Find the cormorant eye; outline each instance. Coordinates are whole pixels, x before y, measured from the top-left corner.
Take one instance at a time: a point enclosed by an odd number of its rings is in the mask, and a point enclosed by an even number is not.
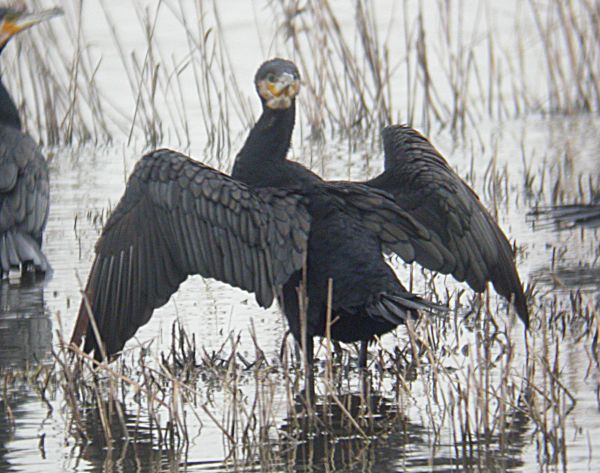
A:
[[[276,75],[273,73],[268,73],[266,77],[267,81],[273,83],[271,82],[276,82]]]

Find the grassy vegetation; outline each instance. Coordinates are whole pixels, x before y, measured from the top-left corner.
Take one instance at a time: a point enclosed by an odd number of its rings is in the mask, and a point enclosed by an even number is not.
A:
[[[331,129],[346,132],[355,128],[367,129],[391,122],[418,123],[427,132],[432,128],[448,127],[455,131],[464,131],[465,127],[475,126],[485,115],[497,119],[533,113],[570,113],[598,111],[600,103],[598,69],[600,49],[597,21],[600,5],[588,0],[565,3],[557,0],[543,3],[533,1],[515,6],[516,12],[502,9],[490,2],[471,3],[438,1],[397,3],[392,11],[380,12],[376,2],[355,1],[352,18],[354,28],[343,29],[330,1],[322,0],[300,7],[293,1],[274,2],[280,6],[288,50],[302,64],[310,93],[308,118],[313,127],[320,130],[325,123]],[[381,19],[390,15],[386,31],[380,31]],[[512,25],[515,40],[506,41]]]
[[[357,468],[372,463],[372,455],[390,443],[419,451],[419,458],[404,457],[407,467],[414,461],[426,461],[430,464],[463,465],[465,469],[514,467],[521,461],[522,449],[533,447],[541,465],[567,465],[567,447],[574,433],[567,416],[577,407],[576,395],[570,391],[570,350],[585,350],[590,364],[575,368],[590,373],[600,366],[598,306],[592,299],[576,293],[567,301],[552,294],[535,294],[535,324],[526,336],[513,315],[507,319],[491,298],[466,301],[462,293],[452,293],[450,305],[457,308],[449,318],[424,318],[417,326],[400,330],[393,343],[377,343],[371,350],[367,374],[348,367],[357,360],[354,347],[333,347],[324,340],[318,352],[315,400],[310,404],[305,401],[303,365],[286,342],[278,359],[263,350],[252,331],[240,335],[254,339],[254,353],[239,351],[240,334],[230,333],[220,349],[207,353],[181,325],[173,324],[171,348],[163,353],[136,348],[111,365],[96,362],[79,351],[67,348],[63,340],[51,364],[23,372],[6,371],[1,374],[6,407],[11,405],[11,393],[19,383],[26,383],[51,410],[59,410],[66,419],[65,442],[82,446],[100,443],[115,454],[127,443],[146,442],[149,434],[154,449],[180,453],[174,457],[180,461],[192,444],[208,432],[219,433],[225,449],[225,463],[238,468],[260,465],[263,471],[273,471],[286,464]],[[392,458],[403,458],[402,452]]]
[[[258,39],[271,50],[289,56],[299,64],[305,84],[300,110],[307,126],[302,135],[322,139],[326,132],[352,135],[359,131],[378,131],[381,125],[393,122],[416,123],[425,133],[445,127],[460,133],[487,117],[495,119],[543,113],[570,114],[600,110],[600,33],[598,23],[600,7],[594,0],[518,2],[505,10],[493,2],[464,3],[433,0],[426,2],[390,2],[391,10],[380,11],[378,2],[356,1],[350,10],[325,0],[301,4],[294,0],[271,0],[255,8]],[[83,26],[91,8],[85,3],[67,4],[64,20],[53,21],[19,37],[3,56],[3,68],[16,71],[5,76],[30,129],[48,144],[140,138],[149,148],[165,141],[188,148],[196,139],[219,160],[230,151],[231,138],[252,124],[255,98],[242,91],[251,78],[239,76],[235,58],[240,60],[240,51],[230,49],[219,1],[188,3],[180,0],[161,0],[145,8],[134,2],[136,25],[122,23],[106,0],[100,2],[103,18],[97,18],[114,47],[101,49],[88,41]],[[120,67],[113,79],[128,83],[128,99],[116,96],[110,82],[96,80],[103,73],[104,57],[120,57]],[[158,36],[162,26],[184,46],[170,52]],[[190,129],[190,122],[200,125],[201,129]],[[132,32],[139,32],[132,47]],[[261,28],[266,24],[274,24],[276,28]]]

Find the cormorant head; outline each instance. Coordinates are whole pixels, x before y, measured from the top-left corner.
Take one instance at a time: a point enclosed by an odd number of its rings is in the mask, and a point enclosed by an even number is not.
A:
[[[276,58],[263,63],[258,70],[255,76],[255,85],[258,93],[264,105],[273,110],[282,110],[290,107],[299,91],[300,87],[300,77],[299,72],[296,66],[293,62],[280,58]]]
[[[55,8],[34,13],[29,13],[25,11],[12,8],[0,7],[0,52],[12,36],[24,30],[41,22],[62,14],[61,8]]]

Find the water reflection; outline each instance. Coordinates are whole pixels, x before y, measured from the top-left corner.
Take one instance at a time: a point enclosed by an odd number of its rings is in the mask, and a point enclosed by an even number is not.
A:
[[[501,434],[478,437],[476,433],[464,434],[445,427],[436,432],[406,414],[395,399],[373,393],[366,396],[356,393],[318,396],[312,416],[307,415],[305,402],[299,396],[274,437],[255,425],[257,432],[248,432],[223,460],[192,460],[199,445],[185,442],[174,446],[165,435],[165,429],[151,428],[145,415],[137,416],[120,404],[127,433],[114,407],[106,417],[110,432],[105,429],[98,408],[90,408],[83,411],[79,426],[85,437],[71,469],[76,471],[105,472],[118,471],[139,472],[205,471],[218,472],[235,471],[246,472],[265,471],[306,472],[333,471],[348,472],[431,471],[442,472],[469,471],[506,471],[523,467],[523,450],[527,443],[531,426],[528,417],[521,411],[508,414]]]
[[[423,471],[450,472],[459,469],[463,471],[503,471],[523,466],[522,457],[530,422],[522,412],[516,412],[506,423],[501,435],[494,435],[479,443],[475,438],[467,439],[458,432],[433,432],[420,423],[407,417],[396,401],[374,394],[367,399],[356,394],[347,394],[338,397],[344,409],[331,397],[320,398],[315,410],[315,418],[303,415],[304,405],[301,401],[296,404],[296,414],[288,418],[280,428],[287,440],[281,447],[289,471],[302,472],[310,471],[377,472],[404,471]],[[361,424],[364,436],[352,427],[348,413]],[[450,440],[453,436],[459,440],[455,442]]]
[[[550,230],[550,237],[547,242],[552,245],[553,251],[552,256],[546,264],[531,273],[532,280],[559,291],[581,290],[586,291],[596,291],[600,286],[600,268],[597,263],[600,255],[600,246],[595,243],[594,234],[600,226],[600,200],[589,204],[570,204],[539,208],[535,208],[528,214],[528,218],[534,231],[543,231]],[[583,247],[585,240],[591,240],[590,250],[585,254],[579,254],[578,249]],[[567,235],[566,240],[557,235]],[[552,235],[556,235],[556,240],[552,241]],[[592,235],[591,239],[586,235]]]
[[[17,282],[13,282],[4,280],[0,282],[0,368],[9,367],[23,368],[27,365],[48,359],[51,353],[52,335],[52,324],[45,307],[43,290],[44,284],[43,280],[36,279],[34,275],[28,275],[28,277]]]
[[[27,400],[23,396],[18,393],[12,393],[9,400],[5,399],[3,392],[0,395],[0,472],[7,472],[15,471],[7,457],[11,452],[7,445],[14,438],[15,432],[15,419],[19,414],[21,405]]]
[[[169,440],[162,437],[164,430],[157,429],[148,424],[147,419],[128,412],[123,403],[119,406],[123,414],[122,421],[119,415],[115,405],[111,406],[104,404],[105,420],[109,428],[104,428],[99,408],[89,408],[82,412],[80,427],[85,438],[82,442],[81,449],[73,469],[78,471],[95,472],[146,472],[150,473],[166,471],[179,471],[179,466],[182,461],[182,454],[172,443],[169,447]]]
[[[600,286],[600,267],[585,265],[578,265],[576,266],[538,269],[531,274],[531,279],[546,286],[550,286],[555,290],[562,291],[579,290],[592,292],[597,291]]]
[[[533,223],[534,227],[545,227],[552,226],[558,230],[575,227],[596,228],[600,227],[600,198],[597,202],[586,204],[569,204],[538,208],[534,208],[528,215]]]
[[[0,472],[19,471],[13,467],[8,457],[15,454],[13,449],[6,446],[17,438],[17,434],[26,435],[18,431],[23,424],[27,409],[26,405],[36,399],[27,386],[12,383],[15,379],[11,374],[13,369],[19,370],[38,362],[47,360],[51,354],[52,334],[52,325],[47,313],[44,302],[44,279],[32,274],[27,274],[18,281],[0,280],[0,372],[2,392],[0,392]]]

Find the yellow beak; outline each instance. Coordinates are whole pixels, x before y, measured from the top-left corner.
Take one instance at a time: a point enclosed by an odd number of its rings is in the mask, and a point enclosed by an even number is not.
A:
[[[11,10],[5,14],[3,19],[0,24],[0,46],[2,46],[14,35],[30,27],[42,22],[63,14],[62,8],[54,8],[34,13],[28,13],[24,11]]]
[[[284,93],[288,93],[288,91],[295,91],[297,87],[289,87],[298,82],[292,74],[284,73],[278,78],[277,82],[269,82],[268,87],[269,91],[276,97],[280,96]]]

